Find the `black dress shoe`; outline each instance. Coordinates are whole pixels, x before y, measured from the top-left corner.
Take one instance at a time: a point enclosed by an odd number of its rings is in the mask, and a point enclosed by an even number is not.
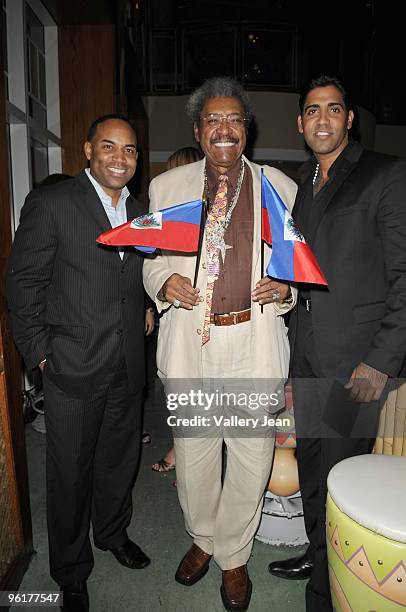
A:
[[[150,564],[150,560],[143,552],[135,543],[128,539],[126,543],[120,547],[114,549],[110,549],[111,552],[122,565],[131,569],[140,569],[144,568]]]
[[[309,578],[311,574],[314,564],[306,554],[280,561],[270,563],[268,567],[269,572],[273,575],[285,579],[300,580]]]
[[[61,587],[63,598],[63,603],[60,609],[64,612],[89,612],[89,598],[87,588],[86,581],[79,581],[74,583],[67,585]]]

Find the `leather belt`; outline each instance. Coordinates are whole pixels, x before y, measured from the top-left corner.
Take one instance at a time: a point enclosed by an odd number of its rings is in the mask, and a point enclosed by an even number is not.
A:
[[[299,304],[300,304],[309,312],[313,311],[312,310],[312,302],[310,299],[306,299],[302,297],[299,297]]]
[[[251,317],[251,309],[246,309],[246,310],[224,314],[211,314],[210,319],[210,323],[217,326],[226,326],[235,325],[240,323],[249,321]]]

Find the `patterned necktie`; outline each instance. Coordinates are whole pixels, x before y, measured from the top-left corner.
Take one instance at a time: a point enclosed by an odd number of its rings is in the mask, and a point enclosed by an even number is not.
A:
[[[214,283],[218,279],[220,271],[220,245],[216,239],[216,231],[222,222],[224,225],[227,208],[227,188],[228,176],[223,174],[219,178],[219,182],[217,191],[213,205],[209,211],[206,224],[206,239],[207,261],[207,286],[205,300],[205,313],[202,337],[202,345],[206,344],[210,338],[210,321]]]

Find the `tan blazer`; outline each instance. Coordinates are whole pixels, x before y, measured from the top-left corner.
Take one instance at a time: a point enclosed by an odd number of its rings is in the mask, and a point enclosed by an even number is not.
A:
[[[205,307],[204,301],[190,311],[181,308],[175,309],[172,305],[157,298],[158,293],[167,279],[174,273],[178,273],[193,280],[196,260],[196,254],[181,254],[163,250],[162,255],[144,262],[144,284],[147,292],[155,302],[159,312],[164,311],[160,324],[157,354],[157,365],[159,375],[164,378],[200,378],[202,374],[202,331]],[[294,304],[281,306],[266,304],[261,315],[260,306],[253,301],[251,323],[251,344],[252,374],[253,378],[283,378],[288,375],[289,351],[286,326],[281,314],[288,311]],[[170,170],[153,179],[150,186],[150,210],[154,211],[174,205],[201,198],[203,192],[205,159],[197,162]],[[261,167],[243,158],[252,172],[254,197],[254,230],[251,284],[253,290],[261,275],[260,249],[261,215]],[[271,182],[288,208],[292,209],[297,188],[293,181],[277,169],[264,165],[264,172]],[[204,297],[207,283],[206,262],[206,253],[203,247],[201,257],[197,286]],[[265,268],[270,256],[270,249],[265,245]],[[294,303],[297,297],[294,291]]]

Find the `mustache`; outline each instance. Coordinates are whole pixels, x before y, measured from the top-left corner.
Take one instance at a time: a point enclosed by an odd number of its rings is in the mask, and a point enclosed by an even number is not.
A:
[[[228,137],[226,138],[222,137],[216,137],[210,140],[211,145],[212,144],[228,142],[233,142],[231,143],[237,144],[239,143],[239,139],[235,137]]]

